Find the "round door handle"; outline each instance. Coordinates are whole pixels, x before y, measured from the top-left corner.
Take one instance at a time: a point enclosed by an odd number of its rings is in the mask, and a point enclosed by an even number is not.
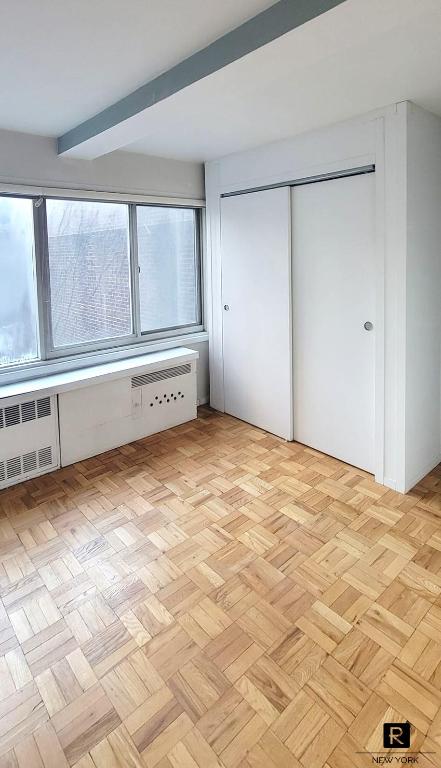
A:
[[[230,309],[229,305],[227,304],[224,305],[224,310],[227,311],[231,310]]]
[[[366,321],[363,326],[366,331],[370,331],[373,330],[373,323],[370,321]]]

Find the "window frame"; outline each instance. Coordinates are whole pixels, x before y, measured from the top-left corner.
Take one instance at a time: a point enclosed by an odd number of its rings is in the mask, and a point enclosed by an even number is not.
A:
[[[49,248],[46,202],[47,198],[43,198],[44,216],[44,235],[43,239],[44,245],[41,256],[43,265],[43,279],[45,326],[47,359],[53,360],[88,352],[98,351],[130,344],[136,341],[134,309],[134,281],[133,266],[134,254],[132,244],[130,225],[130,203],[118,201],[73,197],[65,198],[61,195],[53,195],[49,199],[71,202],[88,202],[108,204],[119,204],[127,207],[127,216],[130,280],[130,289],[132,333],[116,337],[109,337],[93,341],[55,347],[53,341],[51,303]]]
[[[74,194],[63,194],[64,189],[52,194],[39,194],[35,192],[10,192],[0,188],[0,196],[22,198],[32,200],[33,212],[36,285],[38,320],[38,347],[39,357],[29,362],[0,366],[0,382],[3,375],[17,373],[17,381],[21,372],[50,363],[73,361],[77,358],[81,368],[81,359],[123,348],[130,350],[137,346],[160,340],[168,341],[176,337],[204,332],[203,269],[202,240],[204,203],[193,204],[176,202],[161,203],[154,200],[125,199],[121,194],[103,193],[103,197],[78,193]],[[110,337],[96,341],[57,347],[53,344],[50,287],[49,250],[46,201],[54,199],[74,202],[115,203],[127,206],[128,212],[128,235],[132,329],[132,333],[119,337]],[[139,273],[137,231],[137,206],[177,208],[186,208],[194,211],[195,219],[196,290],[199,322],[174,327],[142,331],[140,324]]]
[[[32,206],[32,214],[34,241],[33,265],[35,278],[35,289],[37,304],[37,357],[31,359],[26,362],[17,362],[6,365],[0,365],[0,377],[3,372],[7,372],[26,369],[41,363],[43,359],[43,339],[42,315],[41,312],[43,306],[41,288],[42,284],[40,268],[41,264],[40,257],[40,251],[38,245],[37,238],[39,239],[37,231],[36,213],[37,207],[36,202],[40,199],[39,195],[28,194],[19,192],[10,192],[0,191],[0,197],[29,200]]]
[[[138,257],[137,224],[137,207],[157,207],[176,208],[177,206],[170,205],[158,206],[152,203],[136,203],[134,207],[134,232],[136,240],[136,246],[134,249],[136,256],[136,267],[137,290],[138,305],[137,309],[138,315],[138,326],[141,336],[151,338],[153,334],[159,334],[168,332],[172,333],[191,328],[198,330],[203,330],[203,316],[202,283],[202,270],[201,247],[202,240],[201,217],[198,209],[190,206],[179,206],[179,208],[186,208],[194,211],[195,215],[194,243],[195,249],[196,281],[196,296],[198,311],[198,321],[188,324],[173,326],[166,328],[143,331],[141,329],[139,295],[139,274],[140,270]]]

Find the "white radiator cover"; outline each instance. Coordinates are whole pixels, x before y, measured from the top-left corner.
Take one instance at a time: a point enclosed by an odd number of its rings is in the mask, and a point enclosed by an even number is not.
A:
[[[101,364],[83,369],[61,373],[0,387],[0,489],[90,457],[196,418],[197,414],[197,399],[196,369],[198,352],[181,347]],[[27,393],[22,393],[22,387],[27,387]]]
[[[173,362],[154,371],[149,367],[132,375],[61,393],[58,396],[61,460],[61,465],[66,466],[196,418],[197,414],[196,389],[196,360]]]
[[[56,469],[60,466],[59,457],[58,420],[56,396],[48,396],[34,398],[24,395],[0,400],[0,489]]]

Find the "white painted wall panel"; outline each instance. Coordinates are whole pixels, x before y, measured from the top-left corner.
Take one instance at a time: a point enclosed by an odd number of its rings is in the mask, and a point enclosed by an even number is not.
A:
[[[196,363],[197,369],[197,400],[199,405],[207,404],[209,401],[209,341],[198,343],[186,343],[187,348],[198,352],[199,356]]]
[[[103,191],[188,198],[204,198],[203,166],[199,163],[173,160],[120,151],[114,152],[92,161],[62,157],[57,154],[56,139],[10,131],[0,130],[0,181],[5,183]]]
[[[259,147],[253,150],[229,156],[218,161],[219,185],[222,191],[230,191],[247,187],[293,179],[316,174],[330,172],[367,164],[374,161],[376,150],[376,142],[374,122],[383,112],[367,115],[296,136],[282,141]],[[208,163],[209,167],[215,163]]]
[[[405,487],[410,488],[441,460],[440,430],[441,414],[440,404],[441,342],[441,119],[411,104],[407,113],[407,253],[406,294],[406,388]]]

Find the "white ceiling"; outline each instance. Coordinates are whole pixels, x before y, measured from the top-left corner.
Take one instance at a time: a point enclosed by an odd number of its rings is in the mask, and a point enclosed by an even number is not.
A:
[[[137,141],[124,148],[137,152],[186,159],[207,160],[347,118],[407,98],[441,115],[441,0],[347,0],[343,4],[142,113],[136,121]],[[273,0],[130,0],[74,0],[2,0],[0,15],[0,68],[8,74],[0,80],[0,127],[53,136],[65,132],[268,6]],[[134,138],[124,138],[124,125],[118,135],[121,149]]]
[[[395,102],[408,99],[441,115],[441,0],[347,0],[343,4],[146,111],[141,125],[142,138],[128,148],[133,151],[191,159],[207,160],[256,146],[364,113]]]
[[[0,128],[51,136],[59,135],[95,114],[159,74],[273,4],[273,0],[144,0],[0,0]]]

